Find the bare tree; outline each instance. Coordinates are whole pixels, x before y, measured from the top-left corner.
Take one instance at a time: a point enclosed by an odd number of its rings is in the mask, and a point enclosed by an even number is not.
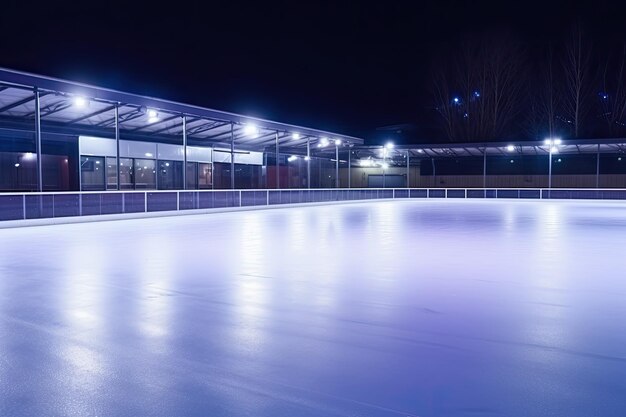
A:
[[[556,88],[554,68],[554,55],[552,47],[550,45],[547,51],[545,65],[545,69],[543,72],[543,88],[541,89],[542,103],[542,114],[543,112],[548,137],[554,137],[556,134],[556,128],[555,124],[556,120],[556,114],[558,103],[558,98]]]
[[[435,90],[434,96],[437,109],[442,117],[442,124],[450,140],[463,141],[491,140],[502,137],[508,132],[520,109],[520,93],[525,80],[524,73],[520,67],[524,64],[523,54],[518,45],[506,36],[490,36],[465,42],[447,61],[443,61],[438,65],[434,80]]]
[[[565,45],[563,59],[564,82],[563,85],[563,99],[564,121],[570,125],[572,133],[574,137],[580,137],[583,127],[583,121],[589,109],[589,95],[592,85],[590,73],[591,48],[588,42],[584,39],[581,26],[573,26],[570,38]]]
[[[607,123],[607,132],[610,137],[618,136],[622,136],[625,131],[626,111],[626,87],[625,83],[626,71],[626,43],[624,43],[619,54],[613,59],[609,58],[603,70],[602,79],[602,90],[599,94],[598,100],[600,104],[601,116]]]

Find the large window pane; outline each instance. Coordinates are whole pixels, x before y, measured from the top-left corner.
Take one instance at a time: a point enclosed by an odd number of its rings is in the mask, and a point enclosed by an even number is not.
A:
[[[209,163],[198,163],[198,185],[199,189],[209,189],[213,188],[213,184],[212,165]]]
[[[107,190],[113,190],[117,189],[117,158],[107,157]]]
[[[101,191],[105,189],[105,158],[103,157],[81,156],[81,191]]]
[[[134,189],[134,163],[133,159],[129,158],[120,158],[120,179],[121,189]]]
[[[186,178],[187,184],[187,189],[197,189],[198,187],[198,180],[197,165],[199,165],[195,162],[187,162]]]
[[[164,160],[158,162],[159,166],[158,177],[158,189],[182,189],[182,162],[178,161],[168,161]]]
[[[0,191],[33,191],[37,190],[37,181],[36,156],[32,153],[4,152],[0,152]]]
[[[155,160],[147,159],[135,159],[134,167],[135,169],[135,189],[156,189],[156,167]]]

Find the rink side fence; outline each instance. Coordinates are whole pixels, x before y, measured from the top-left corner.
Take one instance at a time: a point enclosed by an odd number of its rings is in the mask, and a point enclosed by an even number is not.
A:
[[[289,204],[323,203],[370,200],[417,199],[524,199],[532,200],[555,199],[598,200],[626,200],[626,189],[550,189],[438,188],[352,189],[292,189],[234,190],[178,190],[61,192],[0,193],[0,222],[25,220],[48,219],[111,215],[129,215],[146,214],[160,215],[204,211],[274,206]]]

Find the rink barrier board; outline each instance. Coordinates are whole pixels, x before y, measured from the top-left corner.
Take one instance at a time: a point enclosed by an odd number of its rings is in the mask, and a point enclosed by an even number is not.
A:
[[[544,199],[587,200],[626,200],[626,189],[508,189],[444,188],[352,189],[290,189],[278,190],[274,189],[254,190],[188,190],[112,191],[20,193],[0,193],[0,221],[6,221],[111,215],[122,215],[143,213],[178,212],[190,210],[205,210],[244,207],[263,207],[279,205],[393,199],[501,199],[540,200]]]

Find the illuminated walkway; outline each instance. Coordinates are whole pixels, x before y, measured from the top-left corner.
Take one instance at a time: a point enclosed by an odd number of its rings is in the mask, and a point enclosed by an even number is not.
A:
[[[411,201],[366,203],[0,230],[0,416],[481,416],[623,416],[626,405],[626,278],[625,268],[626,203],[463,201]]]

